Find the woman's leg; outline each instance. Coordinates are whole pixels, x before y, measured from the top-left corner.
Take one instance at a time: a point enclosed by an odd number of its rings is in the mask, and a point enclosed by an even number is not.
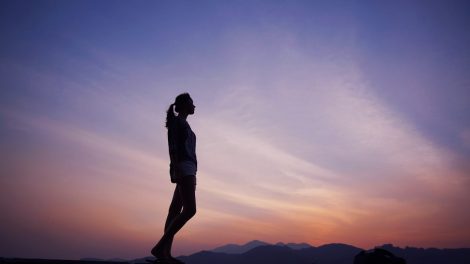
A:
[[[166,231],[164,236],[168,236],[169,239],[174,236],[184,225],[184,224],[196,214],[195,186],[194,181],[186,181],[181,184],[178,184],[179,189],[183,204],[183,208],[180,214],[173,220],[165,231]]]
[[[171,201],[166,220],[164,230],[164,234],[170,224],[181,212],[181,211],[183,204],[181,195],[179,189],[178,184],[177,186],[176,184],[174,193]],[[171,250],[172,238],[167,245],[163,245],[166,247],[160,252],[155,251],[156,247],[154,247],[151,251],[152,255],[156,257],[169,257],[170,255]]]
[[[164,235],[151,251],[152,254],[157,257],[166,257],[165,254],[165,250],[171,250],[171,245],[174,235],[183,227],[185,223],[195,215],[196,211],[195,188],[195,179],[190,178],[176,185],[181,199],[183,208],[181,212],[174,217],[171,222],[167,217],[167,221]],[[174,196],[174,198],[176,194],[176,190]]]
[[[170,225],[179,214],[180,214],[183,207],[183,202],[181,194],[178,185],[176,185],[171,204],[170,205],[167,218],[165,224],[164,230],[165,234]],[[173,237],[171,237],[168,242],[165,246],[164,251],[164,255],[167,257],[171,257],[171,251],[173,239]]]

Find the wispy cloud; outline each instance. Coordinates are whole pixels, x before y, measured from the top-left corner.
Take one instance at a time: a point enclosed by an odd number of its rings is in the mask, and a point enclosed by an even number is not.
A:
[[[326,232],[330,235],[348,227],[349,240],[368,246],[386,241],[399,243],[393,229],[401,228],[405,233],[420,223],[428,222],[429,228],[437,223],[427,220],[438,212],[445,214],[457,214],[445,207],[454,200],[449,197],[457,192],[460,197],[466,196],[462,184],[466,182],[454,169],[447,150],[440,148],[427,139],[403,116],[389,107],[377,97],[353,60],[337,60],[337,70],[325,69],[301,80],[284,80],[282,76],[269,76],[269,83],[282,83],[271,87],[259,80],[257,85],[241,82],[239,86],[232,86],[216,103],[216,112],[197,117],[194,122],[199,134],[202,180],[206,185],[203,190],[244,206],[268,210],[287,226],[290,221],[296,222],[298,230],[292,232],[300,236],[306,232]],[[379,237],[371,237],[368,241],[356,238],[370,225],[378,225],[387,222]],[[248,215],[241,210],[233,211],[234,215]],[[429,245],[438,241],[427,238]],[[304,64],[306,68],[315,68],[310,64]],[[286,93],[291,87],[295,87],[295,91]],[[294,220],[288,215],[297,215]],[[323,242],[329,240],[324,235]]]
[[[105,16],[111,27],[96,26],[75,31],[75,22],[50,29],[48,22],[35,24],[35,29],[57,30],[49,42],[45,39],[23,47],[24,38],[13,38],[23,32],[27,40],[37,38],[26,31],[12,29],[8,56],[0,64],[1,85],[0,130],[2,186],[9,186],[0,195],[6,225],[0,230],[17,242],[7,250],[21,250],[25,229],[70,251],[64,255],[83,256],[85,250],[106,254],[125,252],[137,256],[147,254],[146,246],[155,242],[161,231],[174,186],[169,181],[165,118],[165,110],[179,92],[190,92],[196,103],[196,114],[187,118],[198,137],[198,216],[182,232],[175,253],[186,253],[230,242],[245,242],[251,238],[271,241],[304,241],[312,243],[343,242],[365,247],[391,242],[399,245],[436,246],[470,245],[466,223],[470,220],[467,158],[431,138],[407,111],[383,95],[394,95],[396,91],[383,90],[404,84],[418,86],[431,83],[427,77],[442,69],[441,63],[431,70],[424,66],[415,72],[401,72],[373,71],[364,65],[403,63],[412,59],[398,61],[382,46],[391,39],[384,35],[368,36],[370,32],[378,33],[368,19],[361,21],[361,5],[340,10],[333,6],[317,8],[296,3],[282,10],[274,5],[243,12],[242,6],[233,17],[233,6],[216,6],[214,14],[191,12],[191,23],[174,15],[175,10],[162,3],[160,16],[135,10],[127,14],[136,23],[125,28],[140,34],[125,35],[122,19]],[[452,113],[434,109],[431,101],[423,103],[424,90],[432,98],[445,93],[418,89],[406,94],[416,108],[423,108],[431,122],[440,125],[433,113],[443,117]],[[463,125],[448,131],[460,131],[452,137],[468,150],[469,135]],[[59,5],[48,17],[51,22],[67,17],[68,8],[56,18]],[[38,252],[54,254],[52,247],[39,243]],[[419,47],[419,41],[405,39],[399,43]],[[29,54],[31,49],[41,50],[41,54]],[[455,83],[466,83],[464,78],[456,78]],[[393,45],[392,55],[400,54]],[[428,58],[426,52],[415,58]],[[92,18],[102,21],[101,13]],[[409,36],[421,36],[419,30]],[[397,40],[399,29],[391,40]],[[33,56],[14,56],[25,53]]]

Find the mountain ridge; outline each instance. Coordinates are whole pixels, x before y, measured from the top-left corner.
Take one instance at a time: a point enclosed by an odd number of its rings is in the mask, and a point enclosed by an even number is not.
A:
[[[260,246],[255,247],[243,253],[235,254],[231,253],[208,251],[203,251],[187,256],[177,257],[189,264],[221,263],[232,264],[240,263],[247,264],[257,264],[261,263],[278,264],[292,263],[299,264],[352,264],[354,261],[354,257],[365,249],[342,243],[337,243],[325,244],[317,247],[313,246],[305,247],[298,249],[287,246],[288,244],[306,246],[301,243],[290,243],[286,244],[281,242],[275,244],[271,244],[258,240],[254,240],[242,245],[236,245],[242,247],[247,245],[260,244]],[[441,249],[433,248],[418,248],[408,246],[404,248],[396,247],[391,244],[384,244],[373,248],[381,248],[389,251],[398,257],[404,258],[408,264],[439,264],[443,263],[462,264],[466,264],[470,263],[470,248]],[[225,246],[222,246],[215,249],[220,249]],[[233,246],[236,244],[227,244]],[[373,250],[369,248],[367,251]]]
[[[187,256],[180,256],[177,258],[188,264],[203,264],[212,263],[217,264],[221,263],[226,264],[260,264],[264,263],[277,264],[353,264],[355,256],[364,249],[350,245],[341,243],[325,244],[317,247],[309,245],[306,243],[284,243],[280,242],[273,244],[257,240],[253,240],[242,245],[230,244],[218,247],[213,250],[203,250]],[[442,249],[434,248],[420,248],[407,246],[403,248],[397,247],[392,244],[385,244],[373,248],[382,248],[407,261],[407,264],[439,264],[443,263],[460,264],[466,264],[470,263],[470,248],[446,248]],[[149,263],[145,260],[152,257],[144,257],[131,260],[117,259],[117,258],[102,260],[95,258],[83,258],[80,260],[39,260],[15,258],[0,258],[0,263],[37,263],[52,264],[59,263],[82,264],[95,263],[99,264],[118,263],[127,263],[134,264]],[[214,250],[222,248],[229,245],[246,248],[253,247],[247,251],[242,253],[235,253],[215,252]],[[302,248],[296,249],[297,245]]]
[[[242,245],[234,244],[228,244],[215,248],[209,251],[215,252],[233,254],[241,254],[246,252],[256,247],[265,245],[269,245],[269,243],[263,241],[257,240],[252,240]]]

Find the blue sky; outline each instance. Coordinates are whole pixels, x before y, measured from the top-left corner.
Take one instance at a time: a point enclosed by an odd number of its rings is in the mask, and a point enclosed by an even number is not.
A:
[[[464,230],[470,217],[468,204],[470,138],[469,95],[470,38],[467,27],[470,5],[463,1],[140,1],[2,1],[0,12],[0,110],[1,182],[3,187],[1,209],[7,212],[0,234],[12,241],[0,251],[1,256],[50,257],[141,257],[159,236],[173,187],[168,181],[168,162],[164,113],[177,94],[189,91],[196,105],[196,114],[188,119],[198,137],[198,215],[182,233],[175,248],[177,254],[186,254],[224,244],[259,239],[271,242],[308,242],[315,245],[339,242],[365,247],[388,243],[406,246],[468,247],[470,234]],[[51,241],[26,254],[21,248],[36,241],[27,239],[32,233],[38,241]]]

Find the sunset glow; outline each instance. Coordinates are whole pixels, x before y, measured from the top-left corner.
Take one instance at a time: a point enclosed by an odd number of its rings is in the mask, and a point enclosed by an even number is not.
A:
[[[197,136],[198,171],[197,180],[197,215],[181,231],[175,244],[175,255],[188,254],[230,243],[243,243],[255,239],[270,242],[306,242],[316,246],[328,243],[345,243],[364,248],[390,243],[400,246],[435,247],[470,247],[470,166],[470,36],[468,32],[470,4],[456,1],[357,2],[307,1],[133,1],[2,1],[0,14],[0,183],[1,235],[0,257],[80,258],[84,257],[133,258],[146,256],[161,234],[174,186],[169,179],[165,111],[179,93],[190,92],[196,106],[195,114],[187,119]]]

